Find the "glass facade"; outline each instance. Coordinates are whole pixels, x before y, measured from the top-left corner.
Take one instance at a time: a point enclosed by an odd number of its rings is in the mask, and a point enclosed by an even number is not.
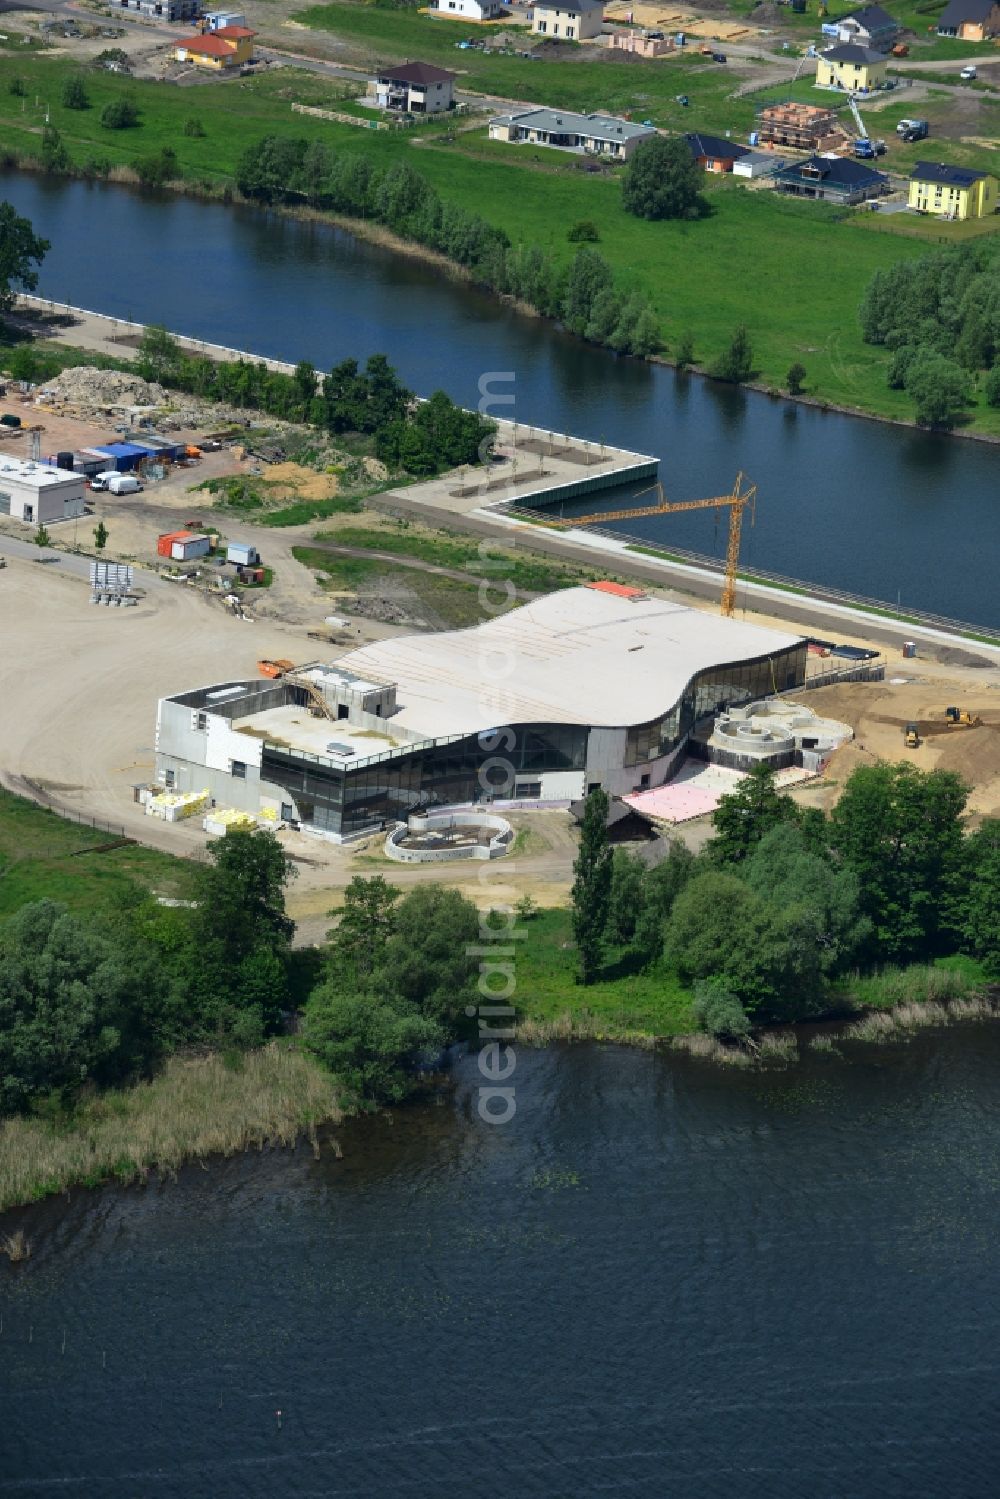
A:
[[[728,707],[764,698],[800,685],[805,679],[807,648],[805,643],[774,655],[706,669],[692,678],[680,701],[660,718],[628,729],[625,762],[626,767],[640,766],[668,754],[689,734],[697,721],[709,715],[716,715]]]
[[[417,743],[410,750],[388,753],[352,764],[337,762],[264,743],[260,779],[280,786],[294,800],[301,822],[347,837],[403,818],[416,809],[511,798],[527,794],[521,777],[539,778],[544,772],[585,770],[589,730],[588,726],[534,723],[504,727],[447,741]],[[641,766],[672,751],[689,732],[697,719],[736,704],[796,686],[805,679],[806,645],[773,656],[705,670],[692,679],[679,703],[659,719],[627,730],[625,765]]]

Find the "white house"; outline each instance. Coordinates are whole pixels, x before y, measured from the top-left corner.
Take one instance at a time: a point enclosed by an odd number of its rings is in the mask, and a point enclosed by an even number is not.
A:
[[[429,13],[436,16],[480,22],[495,20],[503,14],[504,7],[500,0],[434,0]]]
[[[536,34],[552,38],[580,41],[596,37],[601,34],[603,25],[603,0],[535,0],[533,8],[532,31]]]
[[[430,64],[418,62],[396,65],[389,65],[368,82],[368,96],[379,108],[404,113],[433,114],[449,110],[454,106],[453,88],[456,74]]]
[[[231,27],[247,27],[246,14],[221,10],[206,12],[202,18],[202,30],[208,32],[225,29]]]
[[[11,458],[0,460],[0,514],[31,524],[42,525],[84,515],[85,480],[81,474],[43,464]]]

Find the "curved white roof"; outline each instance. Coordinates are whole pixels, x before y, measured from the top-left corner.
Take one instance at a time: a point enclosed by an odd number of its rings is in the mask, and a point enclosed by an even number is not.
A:
[[[398,637],[366,646],[340,659],[338,664],[365,677],[397,684],[399,711],[390,721],[430,738],[483,731],[503,724],[548,722],[615,728],[647,722],[666,712],[679,700],[692,676],[707,668],[770,655],[802,643],[802,637],[720,617],[691,607],[642,595],[631,599],[583,585],[552,593],[502,616],[466,630]]]

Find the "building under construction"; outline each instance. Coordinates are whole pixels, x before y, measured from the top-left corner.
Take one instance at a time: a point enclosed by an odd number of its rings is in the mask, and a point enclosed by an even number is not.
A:
[[[765,106],[757,117],[756,132],[759,138],[757,144],[768,146],[783,146],[808,151],[829,151],[842,149],[847,138],[834,110],[791,101]]]
[[[293,824],[339,841],[370,833],[425,808],[498,801],[568,804],[599,786],[616,795],[663,784],[678,766],[695,725],[732,707],[802,686],[806,675],[806,640],[650,596],[640,590],[602,582],[555,592],[470,629],[398,637],[363,647],[332,663],[316,663],[278,676],[220,683],[164,698],[159,703],[156,744],[157,780],[171,792],[204,794],[222,806]]]

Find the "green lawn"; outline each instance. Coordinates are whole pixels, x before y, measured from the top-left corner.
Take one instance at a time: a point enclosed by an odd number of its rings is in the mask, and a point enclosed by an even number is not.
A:
[[[680,1034],[697,1029],[690,1011],[690,993],[671,972],[659,968],[646,973],[633,973],[612,953],[599,980],[586,988],[576,983],[570,911],[562,908],[541,910],[527,923],[525,939],[517,945],[515,1002],[520,1017],[531,1021],[554,1022],[570,1011],[577,1019],[591,1017],[607,1025],[609,1032],[625,1030],[657,1035]]]
[[[330,533],[319,533],[318,539],[328,540],[339,545],[378,550],[457,570],[479,573],[485,578],[496,578],[498,569],[493,565],[488,568],[482,567],[479,543],[460,536],[430,535],[403,528],[396,532],[360,527],[342,527]],[[488,548],[491,564],[503,560],[505,577],[517,588],[532,592],[547,592],[574,584],[580,580],[595,578],[599,574],[515,555],[492,545]]]
[[[116,847],[113,835],[71,822],[31,802],[0,790],[0,920],[10,915],[26,903],[50,897],[80,912],[119,907],[137,888],[174,897],[187,894],[193,870],[187,861],[133,844]]]

